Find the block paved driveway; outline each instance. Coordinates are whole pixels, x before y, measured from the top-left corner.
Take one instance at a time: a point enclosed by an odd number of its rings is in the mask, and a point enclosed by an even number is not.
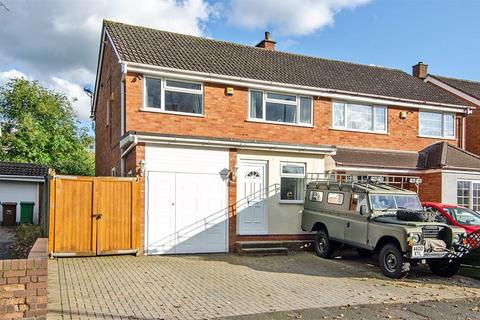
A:
[[[218,317],[289,310],[374,303],[391,303],[471,297],[480,297],[480,281],[457,276],[449,280],[433,276],[427,269],[422,268],[403,280],[391,280],[380,275],[374,259],[359,258],[355,252],[346,252],[341,259],[326,260],[318,258],[312,253],[305,252],[287,256],[269,257],[243,257],[232,255],[150,256],[139,257],[125,256],[56,259],[49,262],[49,319],[84,319],[208,319]]]

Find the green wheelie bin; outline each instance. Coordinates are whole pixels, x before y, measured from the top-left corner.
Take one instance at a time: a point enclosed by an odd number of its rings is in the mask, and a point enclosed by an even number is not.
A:
[[[20,202],[20,223],[23,224],[33,224],[33,211],[35,203],[34,202],[30,202],[24,201],[25,202]]]

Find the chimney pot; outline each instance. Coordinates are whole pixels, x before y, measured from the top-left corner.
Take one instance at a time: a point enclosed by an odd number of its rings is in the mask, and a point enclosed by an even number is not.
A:
[[[412,74],[413,76],[421,79],[425,79],[427,77],[428,73],[428,65],[420,61],[416,65],[412,66]]]
[[[271,32],[267,31],[265,33],[265,40],[270,40],[270,33]]]

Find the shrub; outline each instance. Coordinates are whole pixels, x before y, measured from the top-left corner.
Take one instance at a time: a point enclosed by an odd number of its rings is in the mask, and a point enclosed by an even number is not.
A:
[[[14,238],[14,243],[10,254],[11,258],[15,258],[19,259],[27,257],[29,252],[37,239],[42,236],[43,232],[40,226],[36,226],[29,224],[22,224],[16,228]]]

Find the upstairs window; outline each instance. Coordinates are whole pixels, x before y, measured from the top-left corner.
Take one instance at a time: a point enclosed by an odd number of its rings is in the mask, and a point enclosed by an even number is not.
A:
[[[306,125],[312,125],[312,98],[278,93],[257,91],[250,91],[250,98],[249,115],[250,119],[261,120],[269,122],[275,122],[295,124]]]
[[[429,137],[442,138],[455,138],[455,114],[449,114],[430,112],[420,112],[420,125],[419,132],[421,136]]]
[[[387,107],[375,106],[338,102],[334,102],[333,107],[332,118],[333,128],[338,129],[367,132],[386,133],[387,131]]]
[[[175,80],[152,78],[147,77],[145,80],[145,109],[148,110],[171,112],[187,114],[195,114],[199,115],[203,114],[203,88],[202,84]]]

